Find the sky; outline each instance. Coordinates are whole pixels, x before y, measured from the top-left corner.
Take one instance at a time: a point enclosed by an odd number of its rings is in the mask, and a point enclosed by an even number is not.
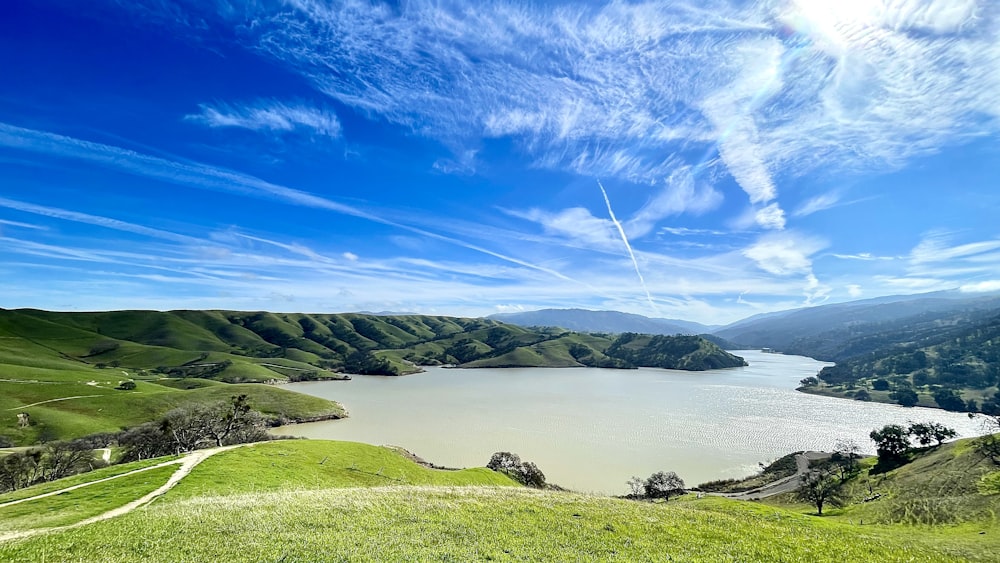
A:
[[[94,0],[85,6],[68,0],[5,3],[0,12],[0,307],[75,310],[207,308],[299,312],[387,311],[470,316],[553,307],[609,309],[720,325],[763,312],[891,295],[953,290],[971,294],[1000,291],[1000,7],[999,0],[837,0],[575,2],[236,0]]]

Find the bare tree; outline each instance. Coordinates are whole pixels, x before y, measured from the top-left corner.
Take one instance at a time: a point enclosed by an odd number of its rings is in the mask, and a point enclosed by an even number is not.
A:
[[[835,465],[838,476],[841,482],[845,482],[849,479],[857,474],[860,470],[859,460],[861,456],[861,450],[859,445],[852,440],[838,440],[835,445],[834,451],[830,459]]]
[[[627,484],[630,488],[630,496],[635,497],[642,497],[644,493],[644,487],[645,481],[641,477],[637,476],[632,476],[627,482]]]

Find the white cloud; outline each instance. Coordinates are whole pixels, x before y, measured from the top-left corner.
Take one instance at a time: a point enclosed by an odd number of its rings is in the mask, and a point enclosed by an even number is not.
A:
[[[185,119],[201,123],[212,128],[226,128],[231,127],[247,129],[254,131],[268,131],[282,134],[297,131],[305,131],[309,134],[339,139],[341,135],[341,124],[335,113],[330,110],[299,103],[288,104],[274,100],[258,100],[250,104],[239,105],[222,103],[214,105],[200,104],[200,113],[188,115]]]
[[[855,298],[860,297],[863,293],[862,286],[858,284],[848,284],[846,287],[848,293],[850,297]]]
[[[614,226],[610,220],[596,217],[586,208],[574,207],[557,212],[550,212],[538,209],[531,209],[527,211],[503,210],[509,214],[530,221],[539,223],[547,234],[554,235],[585,244],[605,248],[616,248],[620,246],[621,241]]]
[[[769,273],[781,276],[793,274],[812,274],[812,263],[810,257],[826,246],[825,241],[815,238],[789,232],[768,234],[762,236],[752,245],[743,250],[743,255],[750,259],[760,268]]]
[[[891,256],[877,256],[866,252],[855,254],[846,254],[832,253],[829,255],[839,259],[849,260],[870,261],[889,261],[897,259]]]
[[[439,160],[438,168],[460,172],[463,153],[478,147],[485,138],[508,137],[538,166],[657,186],[678,164],[692,166],[698,175],[725,167],[757,208],[778,199],[782,181],[834,169],[838,175],[900,167],[910,160],[1000,129],[1000,43],[996,41],[1000,13],[972,0],[927,0],[814,2],[810,0],[747,2],[610,1],[596,6],[417,0],[403,4],[347,0],[333,4],[311,0],[288,0],[279,10],[266,3],[250,3],[240,10],[220,7],[214,15],[185,15],[189,32],[211,32],[213,25],[236,26],[246,47],[305,77],[320,91],[355,110],[443,142],[458,158]],[[203,117],[218,122],[283,126],[292,120],[280,111],[274,114],[221,105],[203,110]],[[818,200],[801,208],[803,216],[822,207]],[[157,3],[136,10],[151,12],[168,10]],[[716,145],[721,159],[709,158]]]
[[[949,246],[951,235],[943,232],[929,233],[911,252],[910,257],[913,264],[921,264],[952,261],[958,259],[968,259],[1000,248],[1000,239],[995,240],[981,241],[954,246]]]
[[[710,186],[698,183],[689,167],[680,167],[672,172],[665,180],[663,188],[654,196],[624,224],[629,237],[643,237],[654,229],[658,221],[669,216],[683,213],[700,214],[716,208],[722,203],[722,195]]]
[[[677,236],[684,236],[707,235],[720,236],[730,234],[730,232],[711,229],[700,229],[681,227],[662,227],[659,232],[670,234]]]
[[[343,254],[342,252],[342,257],[349,261],[354,262],[355,262],[359,259],[358,255],[351,252],[344,252]]]
[[[960,286],[960,291],[969,293],[990,292],[995,292],[1000,291],[1000,280],[988,280],[979,282],[967,284]]]
[[[776,202],[760,209],[755,212],[755,220],[757,224],[765,228],[769,229],[782,230],[785,226],[785,217],[784,212]]]

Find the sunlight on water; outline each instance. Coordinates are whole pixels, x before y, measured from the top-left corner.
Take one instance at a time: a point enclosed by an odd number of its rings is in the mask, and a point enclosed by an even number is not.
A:
[[[349,419],[281,427],[276,433],[308,437],[399,445],[435,463],[454,467],[483,466],[494,451],[511,451],[539,465],[550,481],[575,490],[614,493],[626,493],[625,481],[632,475],[646,476],[657,470],[674,470],[691,486],[704,481],[750,474],[762,463],[793,451],[831,448],[838,439],[853,439],[869,453],[875,453],[867,434],[875,427],[912,420],[941,422],[957,429],[961,436],[977,435],[981,427],[966,414],[813,396],[794,391],[800,379],[816,374],[826,364],[809,358],[741,351],[751,366],[706,372],[688,372],[656,369],[612,370],[589,368],[549,369],[485,369],[471,370],[431,368],[425,373],[404,377],[357,377],[351,382],[318,382],[289,384],[288,389],[339,401],[350,411]]]

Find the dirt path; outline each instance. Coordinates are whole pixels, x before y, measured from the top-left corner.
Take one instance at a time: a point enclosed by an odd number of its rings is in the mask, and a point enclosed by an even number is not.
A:
[[[809,462],[828,458],[831,454],[826,452],[808,451],[801,454],[797,454],[795,458],[797,473],[743,493],[722,493],[718,495],[740,500],[754,500],[773,496],[779,494],[793,492],[799,488],[802,476],[809,472]]]
[[[6,409],[12,411],[15,410],[20,410],[43,404],[74,399],[85,398],[91,398],[105,396],[103,395],[88,395],[84,396],[75,396],[53,399],[38,402],[31,404],[8,409]]]
[[[21,503],[40,499],[57,495],[93,485],[113,480],[143,472],[168,466],[181,464],[185,458],[181,458],[142,468],[116,475],[68,487],[58,490],[0,504],[0,508],[3,508]]]
[[[21,539],[42,533],[62,531],[123,515],[148,504],[171,489],[184,478],[199,464],[206,459],[218,453],[249,444],[240,444],[195,451],[188,454],[183,458],[99,480],[40,495],[3,504],[0,508],[14,504],[51,496],[93,484],[106,481],[149,470],[174,464],[181,465],[162,486],[138,499],[110,511],[94,516],[73,524],[57,527],[27,530],[0,534],[0,541]]]

